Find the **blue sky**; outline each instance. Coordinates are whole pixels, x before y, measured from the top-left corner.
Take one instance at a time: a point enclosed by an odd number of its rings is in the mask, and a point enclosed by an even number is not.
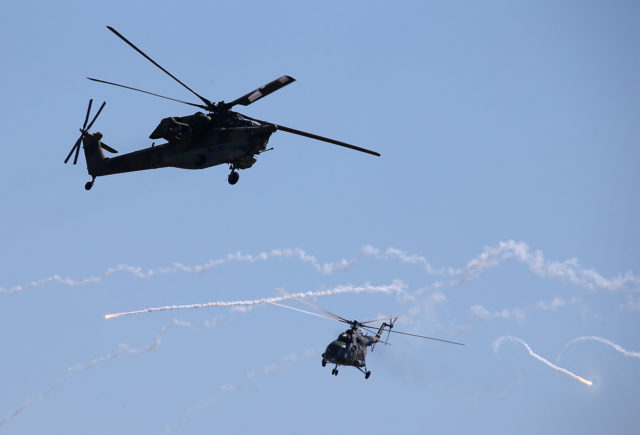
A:
[[[214,2],[68,2],[58,5],[27,1],[6,5],[0,18],[1,100],[4,151],[0,166],[3,207],[0,241],[4,253],[0,275],[1,377],[0,430],[9,433],[269,433],[425,432],[446,433],[633,432],[638,423],[640,279],[638,177],[640,123],[640,9],[635,2],[399,2]],[[82,187],[89,179],[82,161],[75,167],[62,164],[81,126],[89,97],[108,103],[93,129],[102,132],[106,143],[124,153],[150,145],[149,134],[163,117],[190,115],[190,107],[87,81],[88,75],[191,101],[190,94],[106,30],[106,24],[117,29],[192,88],[213,101],[233,99],[286,73],[298,80],[241,112],[380,151],[381,159],[277,131],[271,139],[272,150],[230,187],[224,166],[198,171],[164,169],[99,178],[90,193]],[[277,296],[276,286],[294,292],[345,290],[343,294],[314,298],[318,304],[345,317],[361,319],[395,314],[404,330],[466,343],[465,348],[398,337],[368,356],[370,379],[347,367],[335,378],[319,362],[324,347],[343,329],[341,325],[272,306],[172,310],[105,320],[104,314],[170,305],[252,300]],[[518,337],[549,363],[592,381],[591,388],[531,355],[522,343],[502,336]],[[198,274],[192,268],[217,260],[221,262]]]

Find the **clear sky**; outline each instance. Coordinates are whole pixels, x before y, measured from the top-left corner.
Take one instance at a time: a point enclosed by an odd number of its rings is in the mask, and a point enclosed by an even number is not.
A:
[[[444,2],[191,1],[41,2],[23,1],[4,4],[0,20],[2,158],[0,162],[1,223],[0,228],[0,432],[15,434],[200,433],[637,433],[640,382],[640,206],[637,189],[640,184],[640,6],[634,1]],[[116,28],[191,87],[213,101],[233,99],[286,73],[298,80],[240,112],[380,151],[379,158],[277,131],[269,141],[276,149],[266,154],[231,187],[226,166],[197,171],[164,169],[99,178],[90,192],[83,158],[76,167],[62,163],[78,134],[89,98],[108,103],[92,130],[104,133],[104,142],[123,153],[151,145],[147,137],[163,117],[193,114],[190,107],[86,80],[88,75],[191,101],[193,97],[107,30],[106,24]],[[250,300],[276,296],[276,286],[291,292],[346,290],[344,294],[313,298],[316,303],[349,319],[401,315],[397,329],[467,343],[463,347],[396,336],[368,356],[371,379],[345,366],[336,378],[320,364],[322,350],[345,326],[267,305],[165,311],[105,320],[104,314],[170,305]],[[590,387],[570,374],[592,381]]]

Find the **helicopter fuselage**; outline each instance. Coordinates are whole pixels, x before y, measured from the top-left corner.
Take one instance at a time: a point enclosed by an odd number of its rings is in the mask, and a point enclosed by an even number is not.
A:
[[[102,133],[87,134],[84,138],[84,148],[87,160],[88,173],[93,177],[165,167],[173,167],[187,169],[201,169],[222,164],[229,164],[234,169],[248,169],[256,162],[255,156],[266,150],[266,146],[271,135],[277,128],[273,125],[259,125],[240,118],[211,119],[206,115],[200,113],[186,117],[163,119],[150,137],[155,139],[162,138],[168,140],[168,142],[111,158],[105,157],[101,145]]]
[[[366,366],[366,347],[372,345],[378,340],[374,337],[364,335],[358,330],[354,331],[350,329],[344,332],[335,340],[328,345],[322,356],[323,360],[338,365],[361,367]]]

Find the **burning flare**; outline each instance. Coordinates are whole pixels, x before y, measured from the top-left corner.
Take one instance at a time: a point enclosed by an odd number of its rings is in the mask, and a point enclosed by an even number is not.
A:
[[[534,358],[540,361],[546,365],[554,369],[566,374],[579,381],[589,386],[592,386],[592,381],[581,377],[561,367],[555,365],[550,362],[544,358],[532,351],[532,350],[528,344],[519,338],[511,336],[502,336],[494,341],[493,346],[494,352],[497,352],[500,346],[503,341],[508,340],[516,342],[522,344],[527,350],[530,355]]]

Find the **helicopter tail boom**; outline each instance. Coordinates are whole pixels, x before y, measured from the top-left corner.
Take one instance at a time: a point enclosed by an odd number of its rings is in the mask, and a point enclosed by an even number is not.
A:
[[[384,322],[383,322],[375,336],[375,342],[377,342],[379,341],[381,336],[385,329],[387,327],[391,328],[393,326]]]
[[[395,318],[391,318],[389,319],[389,323],[383,322],[376,334],[374,340],[372,344],[372,348],[371,350],[373,351],[375,344],[379,342],[382,334],[383,334],[384,330],[388,327],[388,335],[390,334],[392,327],[393,329],[394,324],[397,319],[397,317]],[[382,343],[388,344],[388,337],[387,335],[387,340]]]

